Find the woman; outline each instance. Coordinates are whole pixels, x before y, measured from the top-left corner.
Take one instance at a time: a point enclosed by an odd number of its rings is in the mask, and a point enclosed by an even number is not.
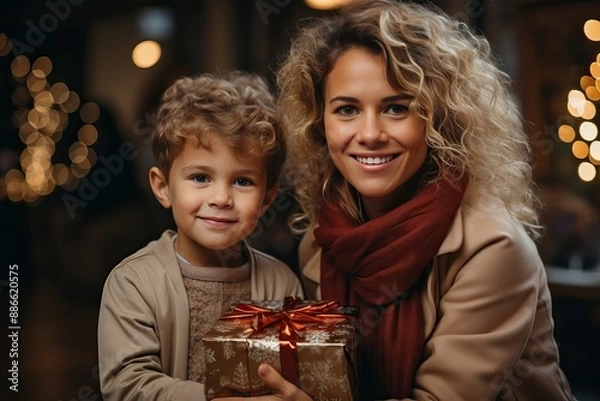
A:
[[[509,78],[495,64],[488,42],[440,11],[417,5],[384,0],[374,0],[344,8],[335,17],[311,23],[300,32],[278,74],[282,115],[294,163],[292,170],[302,212],[295,221],[297,230],[306,232],[300,247],[300,259],[307,286],[318,297],[361,307],[360,400],[399,399],[458,401],[473,400],[573,400],[568,383],[558,365],[558,350],[552,334],[551,300],[544,269],[534,242],[540,234],[529,161],[530,150],[517,105],[509,90]],[[259,371],[276,392],[276,399],[308,399],[305,395],[264,364]]]

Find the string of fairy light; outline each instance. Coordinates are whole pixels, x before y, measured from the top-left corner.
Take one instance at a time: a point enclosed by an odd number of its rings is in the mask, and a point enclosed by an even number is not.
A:
[[[600,102],[600,53],[598,53],[595,60],[589,66],[589,75],[582,76],[579,82],[580,88],[571,90],[568,95],[567,109],[571,116],[576,118],[576,124],[563,124],[558,129],[558,135],[561,141],[571,145],[572,155],[579,161],[578,170],[578,176],[582,181],[591,182],[597,177],[600,164],[600,140],[598,140],[598,126],[593,120],[597,115],[596,103]],[[592,19],[585,22],[583,29],[586,38],[596,42],[600,42],[600,21]]]
[[[97,154],[91,146],[98,140],[98,131],[93,124],[100,118],[100,107],[94,102],[82,103],[79,95],[65,83],[53,78],[53,63],[49,57],[41,56],[32,61],[25,55],[17,55],[12,61],[10,67],[15,86],[11,99],[14,109],[12,116],[12,123],[18,130],[19,139],[25,145],[19,156],[19,166],[11,169],[0,180],[0,199],[8,198],[12,202],[23,202],[31,203],[51,193],[58,187],[70,191],[77,188],[81,179],[86,176],[97,160]],[[63,134],[75,113],[79,113],[81,124],[78,130],[77,139],[68,146],[69,163],[54,162],[56,147],[60,140],[64,141]],[[5,33],[0,33],[0,58],[11,54],[11,42]]]

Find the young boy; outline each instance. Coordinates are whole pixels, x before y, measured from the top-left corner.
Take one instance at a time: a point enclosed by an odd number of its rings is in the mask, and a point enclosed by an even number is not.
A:
[[[256,76],[236,72],[221,80],[210,75],[179,79],[164,94],[158,112],[153,148],[156,165],[148,172],[151,188],[161,205],[172,210],[177,232],[168,230],[158,239],[127,258],[112,270],[105,283],[99,317],[98,335],[100,386],[105,401],[146,400],[204,400],[204,360],[201,337],[233,301],[243,299],[281,299],[289,295],[302,295],[301,283],[290,268],[281,262],[250,247],[244,240],[252,231],[277,194],[279,173],[286,155],[280,127],[276,120],[273,100],[264,81]]]

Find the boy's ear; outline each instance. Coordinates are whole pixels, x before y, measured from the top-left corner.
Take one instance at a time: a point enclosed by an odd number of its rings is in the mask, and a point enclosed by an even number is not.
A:
[[[274,200],[277,194],[278,194],[279,186],[278,184],[274,184],[271,188],[268,188],[265,194],[265,196],[263,200],[263,206],[262,204],[260,215],[262,216],[267,210]]]
[[[158,167],[154,166],[149,171],[149,180],[151,188],[155,196],[161,205],[166,208],[171,208],[171,202],[168,189],[168,183],[165,177],[162,172]]]

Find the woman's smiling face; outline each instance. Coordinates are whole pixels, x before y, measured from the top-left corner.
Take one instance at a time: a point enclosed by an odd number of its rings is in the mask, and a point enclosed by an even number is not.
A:
[[[366,208],[372,203],[371,210],[390,209],[399,204],[405,191],[401,188],[423,166],[428,150],[425,138],[425,125],[420,117],[409,111],[410,96],[392,87],[388,81],[385,62],[382,56],[361,48],[351,48],[339,56],[327,78],[324,91],[324,128],[330,156],[339,171],[360,194]],[[377,217],[369,214],[370,218]]]

